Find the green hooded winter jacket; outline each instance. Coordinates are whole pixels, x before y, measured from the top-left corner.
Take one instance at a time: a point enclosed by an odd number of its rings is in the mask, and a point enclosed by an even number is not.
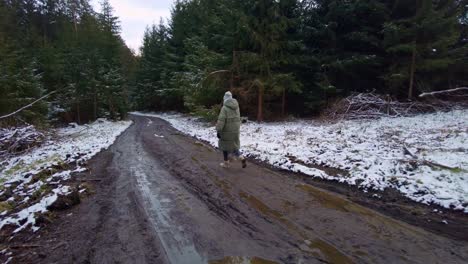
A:
[[[240,149],[240,142],[239,138],[240,130],[240,116],[239,105],[236,99],[227,99],[224,103],[219,115],[218,118],[216,129],[220,136],[219,143],[219,150],[225,151],[232,152]]]

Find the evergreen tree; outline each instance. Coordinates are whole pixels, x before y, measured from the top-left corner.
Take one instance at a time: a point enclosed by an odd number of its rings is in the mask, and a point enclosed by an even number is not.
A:
[[[285,92],[285,82],[289,83],[291,88],[295,86],[294,76],[288,73],[276,72],[282,65],[286,63],[288,56],[288,48],[287,31],[290,26],[291,19],[281,12],[281,1],[259,0],[253,2],[251,7],[246,15],[245,24],[240,25],[247,28],[250,37],[245,41],[241,47],[247,50],[241,54],[240,60],[246,74],[250,75],[250,88],[256,88],[257,94],[257,121],[263,121],[264,101],[265,93],[271,93],[278,89],[284,96]]]
[[[454,11],[456,8],[455,1],[451,0],[444,1],[418,0],[416,4],[398,1],[395,2],[392,13],[392,21],[386,23],[384,27],[385,39],[384,45],[388,54],[390,55],[390,67],[384,77],[389,87],[393,93],[401,95],[403,92],[402,87],[407,86],[407,97],[411,99],[414,95],[415,85],[417,90],[421,92],[434,90],[439,82],[433,78],[433,73],[447,72],[448,68],[453,64],[455,59],[453,55],[450,51],[458,39],[460,32],[456,30],[458,17]]]
[[[120,24],[108,0],[103,1],[100,12],[93,11],[88,0],[0,0],[0,90],[5,95],[0,102],[0,114],[8,113],[47,93],[56,91],[52,97],[12,118],[8,122],[27,122],[49,118],[65,121],[87,122],[102,116],[121,119],[128,110],[130,94],[133,106],[139,109],[160,110],[185,110],[214,116],[224,92],[230,89],[240,102],[242,112],[259,120],[283,116],[288,112],[295,114],[307,114],[318,113],[337,97],[351,93],[373,90],[379,93],[412,98],[415,93],[455,87],[468,84],[468,44],[467,7],[465,1],[453,0],[419,0],[411,2],[395,0],[248,0],[244,1],[224,0],[178,0],[174,3],[170,21],[149,27],[146,31],[139,57],[135,57],[120,36]]]
[[[146,29],[143,40],[143,45],[140,51],[141,55],[139,63],[139,68],[137,74],[137,89],[134,93],[134,98],[139,109],[150,109],[157,110],[161,103],[161,91],[163,88],[161,75],[164,70],[164,64],[167,42],[167,29],[162,20],[159,25],[153,25],[149,28]]]
[[[113,118],[122,117],[127,109],[126,89],[134,67],[133,55],[119,36],[120,28],[117,19],[112,13],[112,9],[107,1],[103,1],[103,13],[95,13],[87,0],[73,0],[69,1],[55,0],[20,0],[12,1],[0,0],[0,49],[1,93],[7,95],[5,100],[0,103],[0,115],[8,113],[31,102],[47,92],[56,91],[54,95],[13,117],[7,122],[19,122],[23,121],[43,122],[48,117],[56,120],[86,122],[108,114]],[[48,102],[51,107],[47,108]]]

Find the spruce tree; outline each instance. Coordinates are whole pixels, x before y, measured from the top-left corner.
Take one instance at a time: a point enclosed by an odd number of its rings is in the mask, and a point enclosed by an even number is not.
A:
[[[406,94],[410,100],[414,95],[415,89],[420,92],[436,89],[433,85],[437,83],[432,77],[433,74],[439,75],[442,72],[446,72],[455,59],[453,55],[450,51],[458,39],[459,33],[456,29],[458,17],[456,12],[452,12],[456,8],[454,0],[443,1],[419,0],[415,4],[402,1],[396,1],[393,7],[392,14],[392,21],[386,23],[384,27],[385,39],[384,45],[389,56],[390,67],[384,77],[389,87],[394,93],[402,95],[404,86],[408,87]]]

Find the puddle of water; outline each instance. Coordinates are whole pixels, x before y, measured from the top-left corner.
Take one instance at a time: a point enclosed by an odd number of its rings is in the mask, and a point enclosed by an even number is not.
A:
[[[200,148],[201,149],[202,149],[206,150],[210,152],[213,152],[213,149],[210,147],[199,141],[194,141],[194,143],[191,139],[190,142],[192,142],[192,144]]]
[[[307,231],[299,226],[290,221],[280,212],[273,209],[269,207],[259,199],[253,196],[241,191],[239,194],[249,205],[258,211],[262,214],[266,216],[274,219],[278,221],[284,225],[290,233],[300,236],[303,240],[308,242],[306,247],[299,247],[304,251],[308,252],[318,258],[323,258],[331,263],[342,264],[354,263],[351,259],[330,244],[316,237],[312,239],[306,233]]]
[[[296,187],[308,193],[316,201],[320,203],[320,205],[326,208],[333,209],[344,212],[350,212],[362,215],[370,216],[374,214],[369,210],[361,206],[359,206],[349,201],[339,197],[320,190],[309,185],[303,184],[297,184]]]
[[[199,164],[200,168],[201,168],[205,171],[207,176],[214,182],[216,186],[220,188],[226,196],[227,197],[232,200],[233,200],[233,198],[230,192],[231,188],[231,187],[228,182],[219,178],[211,172],[211,171],[208,167],[197,160],[192,158],[192,160]]]
[[[355,251],[352,253],[359,256],[368,256],[368,254],[366,252],[359,250]]]
[[[191,264],[206,263],[202,256],[198,252],[192,240],[184,236],[183,231],[174,226],[170,218],[170,199],[157,195],[157,190],[160,188],[150,188],[152,185],[147,176],[144,172],[144,168],[140,168],[139,166],[134,166],[132,170],[137,179],[137,183],[145,199],[149,204],[149,214],[152,216],[151,221],[156,230],[168,258],[171,263]],[[152,169],[157,173],[164,173],[166,172],[154,167]]]
[[[276,262],[261,258],[257,257],[251,257],[253,258],[247,257],[243,257],[230,256],[226,257],[222,258],[224,259],[208,261],[208,264],[278,264],[278,262]]]
[[[285,200],[286,201],[282,201],[282,208],[283,212],[285,212],[287,214],[297,210],[298,209],[300,209],[296,206],[297,205],[289,201]]]
[[[261,201],[254,196],[253,196],[241,191],[239,194],[243,199],[247,201],[250,205],[265,215],[271,216],[277,219],[280,219],[284,221],[283,216],[280,212],[272,209],[266,205]]]
[[[381,215],[371,210],[347,200],[320,190],[312,186],[305,184],[299,184],[295,187],[304,191],[312,197],[313,197],[316,202],[320,203],[320,206],[336,210],[343,212],[347,212],[365,216],[367,217],[365,222],[362,222],[374,231],[376,236],[386,239],[390,239],[396,234],[394,230],[404,233],[408,233],[421,234],[421,231],[417,229]]]
[[[342,264],[349,263],[353,263],[353,261],[346,256],[340,252],[333,246],[324,241],[319,239],[315,239],[308,245],[311,250],[313,251],[317,248],[320,252],[321,253],[315,252],[311,253],[317,257],[325,258],[328,262],[333,263],[339,264],[344,263]]]

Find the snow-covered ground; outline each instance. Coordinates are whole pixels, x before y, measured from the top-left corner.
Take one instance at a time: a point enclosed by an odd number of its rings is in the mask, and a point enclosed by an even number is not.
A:
[[[38,228],[35,224],[37,213],[45,213],[49,205],[53,204],[59,195],[70,193],[70,188],[62,184],[63,181],[69,179],[74,172],[86,171],[85,162],[102,150],[108,148],[122,132],[131,125],[131,121],[110,122],[102,118],[91,124],[81,126],[73,124],[65,128],[57,129],[54,133],[59,137],[51,137],[42,145],[22,155],[13,157],[1,162],[0,167],[0,197],[10,196],[7,200],[0,203],[0,229],[7,225],[14,225],[18,226],[14,232],[14,234],[28,227],[32,227],[35,232]],[[14,208],[22,208],[18,213]]]
[[[451,112],[428,114],[411,117],[387,118],[376,120],[362,120],[344,121],[332,124],[309,121],[304,121],[269,123],[259,123],[249,122],[241,126],[241,149],[243,153],[269,163],[276,167],[317,177],[357,185],[365,191],[369,189],[382,190],[386,188],[395,188],[411,199],[426,204],[432,203],[468,213],[468,110],[456,110]],[[190,117],[177,114],[153,114],[133,113],[135,114],[159,117],[168,121],[174,127],[182,132],[217,146],[217,140],[214,127]],[[334,168],[339,170],[329,170],[325,168]]]

